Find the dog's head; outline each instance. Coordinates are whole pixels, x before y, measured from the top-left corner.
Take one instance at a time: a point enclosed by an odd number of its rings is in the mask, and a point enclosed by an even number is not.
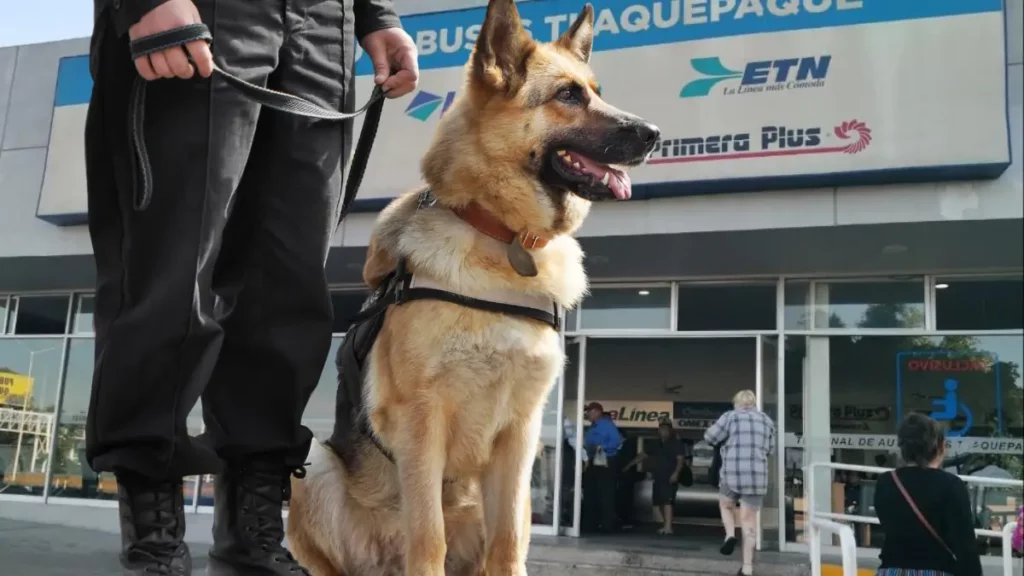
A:
[[[423,161],[425,179],[441,197],[457,205],[475,201],[501,217],[512,230],[528,229],[553,235],[571,233],[580,226],[592,201],[630,198],[632,185],[625,169],[643,163],[660,138],[659,128],[636,116],[617,109],[602,99],[600,86],[589,65],[594,34],[594,10],[588,2],[575,21],[554,43],[534,42],[523,26],[514,0],[491,0],[471,58],[467,65],[465,88],[439,125],[435,140]]]

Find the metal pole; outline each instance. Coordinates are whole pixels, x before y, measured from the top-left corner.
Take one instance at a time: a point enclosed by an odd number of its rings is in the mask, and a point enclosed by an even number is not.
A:
[[[582,453],[584,445],[583,407],[585,402],[586,386],[585,382],[586,354],[587,339],[580,336],[578,347],[577,394],[575,421],[576,429],[576,438],[574,478],[573,524],[570,534],[575,537],[579,537],[581,526],[583,462]]]
[[[1014,521],[1007,524],[1003,527],[1002,534],[1002,546],[1003,572],[1004,576],[1010,576],[1014,574],[1013,567],[1012,540],[1013,535],[1017,527],[1018,523]]]
[[[58,377],[54,411],[47,422],[48,434],[48,448],[43,495],[44,503],[48,503],[52,487],[53,477],[53,465],[55,461],[57,452],[60,447],[58,443],[59,431],[59,422],[64,400],[65,387],[71,346],[71,341],[66,335],[62,340],[60,349],[61,355],[58,373]],[[72,313],[69,306],[69,315]]]
[[[28,407],[31,400],[32,392],[34,385],[32,374],[34,366],[34,360],[35,354],[40,351],[29,351],[30,359],[27,374],[30,384],[28,392],[23,399],[23,406],[22,413],[18,429],[18,434],[14,457],[14,465],[12,471],[11,479],[16,480],[20,466],[20,461],[21,445],[23,441]]]
[[[776,376],[777,405],[776,416],[776,438],[777,484],[779,492],[779,551],[787,551],[787,498],[786,473],[787,465],[785,439],[786,435],[786,414],[785,351],[785,336],[783,332],[785,325],[785,277],[780,277],[777,282],[776,303],[776,351],[777,355]]]
[[[805,469],[804,477],[805,505],[805,520],[806,532],[810,554],[811,568],[811,574],[816,575],[821,575],[821,544],[818,530],[814,523],[815,517],[814,505],[815,501],[813,474],[814,474],[814,466],[812,462]]]
[[[552,506],[552,521],[554,534],[558,535],[562,521],[561,516],[561,493],[563,481],[561,471],[565,468],[562,466],[564,435],[564,406],[565,362],[555,384],[556,398],[556,428],[554,452],[554,468],[552,472],[554,476]],[[560,329],[560,342],[564,358],[567,353],[564,331],[564,312],[562,318],[562,325]]]
[[[755,377],[755,386],[758,411],[764,411],[763,392],[763,364],[762,335],[755,336],[755,362],[756,366]],[[762,528],[762,516],[760,508],[756,513],[755,549],[760,552],[762,548],[763,533]]]

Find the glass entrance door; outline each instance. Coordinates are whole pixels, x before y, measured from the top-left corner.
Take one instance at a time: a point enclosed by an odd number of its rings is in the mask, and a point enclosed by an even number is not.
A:
[[[589,483],[584,481],[584,466],[578,449],[586,432],[582,409],[591,402],[599,402],[625,438],[618,459],[622,468],[634,460],[639,461],[619,476],[616,512],[621,523],[633,526],[633,534],[653,533],[662,526],[661,509],[654,510],[653,478],[658,469],[659,422],[671,420],[675,437],[685,445],[694,479],[691,486],[679,486],[673,510],[673,522],[676,538],[718,541],[722,537],[717,490],[707,482],[712,453],[703,440],[703,434],[721,415],[732,408],[732,397],[741,390],[754,390],[761,408],[777,422],[777,339],[773,336],[678,336],[669,338],[591,336],[566,339],[568,361],[565,373],[562,421],[564,438],[561,482],[560,533],[568,535],[586,535],[594,522],[592,506],[587,506]],[[763,538],[771,548],[777,548],[780,518],[775,478],[777,451],[770,458],[770,487],[763,518],[765,534],[759,527],[759,543]]]
[[[792,501],[787,499],[782,489],[780,463],[785,461],[782,458],[782,428],[784,424],[783,416],[780,411],[785,404],[782,400],[779,373],[779,337],[772,335],[760,335],[758,339],[758,386],[757,393],[759,409],[766,413],[775,424],[776,434],[774,441],[773,452],[769,457],[768,492],[764,500],[764,506],[758,517],[758,529],[757,544],[758,550],[764,548],[778,551],[784,542],[786,525],[792,518]]]
[[[579,450],[582,445],[581,439],[584,431],[583,420],[583,404],[577,400],[585,397],[584,370],[586,355],[586,339],[581,337],[567,337],[565,341],[566,365],[560,385],[562,397],[559,426],[561,434],[558,482],[556,484],[558,491],[558,507],[557,524],[560,534],[579,537],[580,533],[582,507],[581,494],[583,467],[582,454]]]
[[[566,373],[563,373],[552,388],[545,405],[539,441],[530,484],[531,496],[532,532],[536,534],[549,535],[556,535],[561,521],[560,516],[563,508],[562,487],[563,483],[561,471],[564,458],[564,443],[563,408],[564,388],[566,384]]]

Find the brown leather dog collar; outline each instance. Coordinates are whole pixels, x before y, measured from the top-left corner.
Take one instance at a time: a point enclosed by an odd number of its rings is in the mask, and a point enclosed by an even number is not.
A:
[[[548,244],[548,240],[528,231],[524,231],[517,233],[510,229],[499,219],[476,202],[473,202],[465,206],[453,210],[456,215],[480,232],[505,244],[510,244],[517,239],[522,246],[527,249],[542,249]]]

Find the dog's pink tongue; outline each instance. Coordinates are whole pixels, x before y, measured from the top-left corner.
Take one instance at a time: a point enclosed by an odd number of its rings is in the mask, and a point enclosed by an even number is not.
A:
[[[628,174],[621,170],[594,161],[584,156],[577,154],[573,154],[573,159],[581,163],[585,171],[602,181],[606,174],[609,174],[608,186],[619,200],[628,200],[631,196],[631,180]]]
[[[627,200],[631,198],[631,178],[626,172],[619,170],[611,169],[612,176],[609,182],[609,187],[613,190],[618,200]]]

